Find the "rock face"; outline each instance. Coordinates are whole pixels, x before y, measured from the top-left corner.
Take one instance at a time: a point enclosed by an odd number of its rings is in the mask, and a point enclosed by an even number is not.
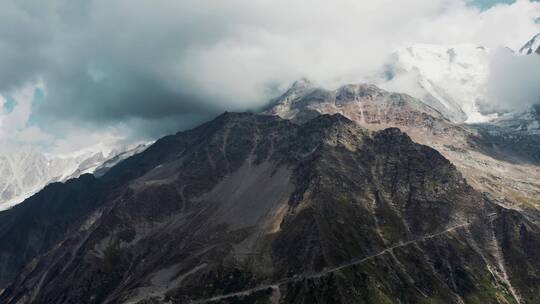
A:
[[[99,179],[86,176],[66,184],[55,184],[13,209],[0,214],[11,222],[0,221],[0,255],[12,258],[37,240],[46,240],[24,267],[16,277],[5,275],[6,263],[0,269],[4,282],[11,282],[0,295],[0,303],[386,303],[535,303],[540,290],[540,227],[519,212],[505,208],[470,187],[453,165],[434,149],[415,143],[397,128],[370,131],[339,114],[305,118],[301,125],[275,116],[227,113],[195,129],[161,139],[145,151],[121,162]],[[29,232],[13,239],[23,244],[8,246],[10,233],[21,222],[15,217],[33,220],[42,225],[41,234]],[[53,206],[70,218],[33,217],[39,209]]]
[[[510,207],[534,212],[535,218],[540,206],[540,167],[538,162],[540,135],[535,129],[525,132],[507,127],[501,123],[466,125],[454,123],[440,112],[409,95],[389,92],[372,85],[362,84],[344,86],[334,90],[326,90],[307,85],[305,81],[302,86],[295,86],[276,100],[266,113],[279,116],[300,123],[318,115],[340,113],[362,126],[372,130],[378,130],[391,127],[396,127],[407,133],[416,142],[432,147],[448,158],[477,190],[489,192],[501,203]]]

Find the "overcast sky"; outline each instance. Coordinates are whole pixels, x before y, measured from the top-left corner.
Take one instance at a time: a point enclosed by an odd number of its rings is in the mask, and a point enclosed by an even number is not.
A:
[[[61,152],[66,152],[100,141],[115,141],[122,138],[149,138],[190,127],[225,110],[258,109],[297,78],[305,77],[329,86],[352,81],[364,81],[381,68],[394,48],[413,42],[444,44],[471,43],[490,47],[503,46],[518,48],[540,30],[537,20],[540,15],[540,3],[523,0],[512,3],[508,1],[428,0],[395,1],[323,0],[148,0],[0,0],[0,139],[43,145]],[[517,69],[521,73],[529,73],[522,63]]]

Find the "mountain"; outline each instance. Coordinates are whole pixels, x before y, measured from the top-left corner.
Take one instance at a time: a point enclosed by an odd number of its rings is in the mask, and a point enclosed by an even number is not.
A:
[[[111,157],[104,161],[98,166],[95,169],[92,173],[96,176],[99,177],[103,176],[110,169],[124,160],[136,154],[140,153],[150,146],[152,142],[144,142],[146,143],[141,143],[129,148],[125,149],[118,149],[113,153]]]
[[[520,54],[525,55],[536,54],[540,54],[540,33],[536,35],[523,46],[519,51]]]
[[[96,171],[103,172],[114,163],[133,154],[143,149],[146,145],[142,145],[135,147],[126,147],[115,149],[97,146],[97,148],[80,151],[71,155],[60,156],[50,155],[44,153],[30,146],[18,146],[4,145],[0,150],[0,210],[8,209],[14,205],[19,203],[33,194],[40,190],[46,185],[53,182],[59,182],[74,178],[86,173],[92,173]]]
[[[339,114],[318,116],[299,124],[274,116],[243,113],[227,113],[194,129],[160,139],[146,150],[119,163],[98,179],[88,174],[64,184],[53,184],[23,203],[0,214],[0,272],[5,289],[0,295],[1,303],[393,303],[535,303],[539,292],[540,268],[540,226],[520,212],[507,208],[472,188],[452,164],[434,149],[415,143],[396,127],[372,132]],[[22,271],[5,262],[6,257],[13,260],[24,259],[28,262]],[[14,271],[6,276],[6,266]],[[40,245],[40,251],[28,251]]]
[[[530,210],[535,214],[540,207],[540,158],[540,136],[532,134],[511,134],[507,136],[506,130],[491,124],[467,125],[453,122],[440,112],[420,100],[405,94],[389,92],[370,84],[358,84],[346,85],[334,90],[328,90],[315,87],[304,81],[301,85],[294,85],[291,89],[275,100],[270,108],[264,113],[278,116],[300,123],[322,114],[341,114],[366,128],[373,130],[396,127],[407,133],[414,141],[434,148],[451,161],[477,190],[488,192],[508,207]]]
[[[417,86],[415,96],[392,92],[371,84],[349,84],[332,90],[320,88],[303,78],[273,102],[264,114],[226,113],[194,129],[167,136],[150,145],[122,153],[105,160],[91,157],[73,173],[68,172],[60,176],[75,176],[88,170],[96,174],[84,174],[63,183],[52,183],[17,206],[0,213],[0,303],[454,303],[537,303],[540,290],[540,136],[537,131],[537,108],[522,114],[513,113],[497,118],[483,116],[477,108],[482,99],[483,64],[489,50],[473,46],[438,47],[419,45],[399,51],[387,71],[389,83],[405,76]],[[44,161],[38,155],[23,163],[38,169]]]
[[[540,105],[534,105],[525,111],[520,113],[509,113],[502,116],[487,124],[474,125],[477,129],[481,130],[484,135],[499,143],[499,146],[510,146],[517,147],[521,150],[522,154],[533,160],[536,164],[540,164]]]
[[[329,90],[314,86],[306,79],[295,82],[284,94],[272,101],[269,109],[264,113],[278,116],[299,123],[304,123],[322,114],[338,112],[346,116],[365,126],[378,125],[382,128],[388,125],[416,126],[420,123],[426,122],[426,117],[430,118],[430,128],[437,123],[451,123],[440,112],[420,100],[405,94],[389,92],[371,84],[350,84],[342,86],[335,90]]]
[[[540,133],[540,105],[535,105],[522,112],[513,113],[509,113],[502,116],[494,120],[492,123],[493,124],[503,128],[516,131],[520,131],[534,133]]]
[[[487,121],[491,118],[480,113],[479,104],[485,101],[485,88],[489,71],[489,58],[490,50],[481,46],[471,45],[448,45],[415,44],[396,50],[393,54],[392,58],[387,64],[385,74],[390,84],[397,81],[407,81],[407,84],[398,86],[399,90],[404,90],[418,98],[428,105],[440,112],[451,121],[459,123],[466,122],[482,122]]]

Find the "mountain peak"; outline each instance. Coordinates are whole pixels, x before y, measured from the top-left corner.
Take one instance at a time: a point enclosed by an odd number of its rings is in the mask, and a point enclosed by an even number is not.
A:
[[[297,80],[296,80],[282,96],[277,99],[289,99],[293,98],[298,95],[310,90],[314,88],[313,84],[309,79],[305,78],[301,78]]]
[[[300,92],[286,93],[274,101],[271,107],[265,113],[279,116],[286,119],[290,119],[297,123],[304,123],[322,114],[332,114],[339,113],[362,125],[385,124],[395,121],[400,125],[409,123],[414,124],[424,113],[435,119],[442,117],[439,112],[409,95],[389,92],[374,85],[368,84],[348,84],[332,90],[314,87]]]
[[[303,77],[294,82],[291,87],[290,90],[303,90],[311,87],[313,86],[312,82],[307,78]]]
[[[529,55],[534,53],[539,54],[540,54],[540,33],[538,33],[522,47],[519,51],[520,54],[525,55]]]

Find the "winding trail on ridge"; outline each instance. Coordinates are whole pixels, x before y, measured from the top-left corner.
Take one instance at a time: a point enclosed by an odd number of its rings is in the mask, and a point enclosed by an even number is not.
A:
[[[243,296],[248,296],[254,293],[270,289],[274,290],[278,290],[280,285],[301,281],[307,279],[319,278],[340,270],[357,265],[390,252],[397,248],[406,246],[440,236],[465,227],[471,226],[474,222],[470,222],[461,224],[450,227],[442,231],[407,241],[398,243],[382,250],[374,254],[353,260],[349,262],[336,266],[326,268],[319,272],[315,273],[299,275],[282,279],[276,282],[258,286],[253,288],[232,293],[215,296],[210,298],[191,301],[192,304],[200,304],[209,303],[234,297]],[[490,221],[494,220],[497,216],[497,214],[489,214],[488,217]]]

